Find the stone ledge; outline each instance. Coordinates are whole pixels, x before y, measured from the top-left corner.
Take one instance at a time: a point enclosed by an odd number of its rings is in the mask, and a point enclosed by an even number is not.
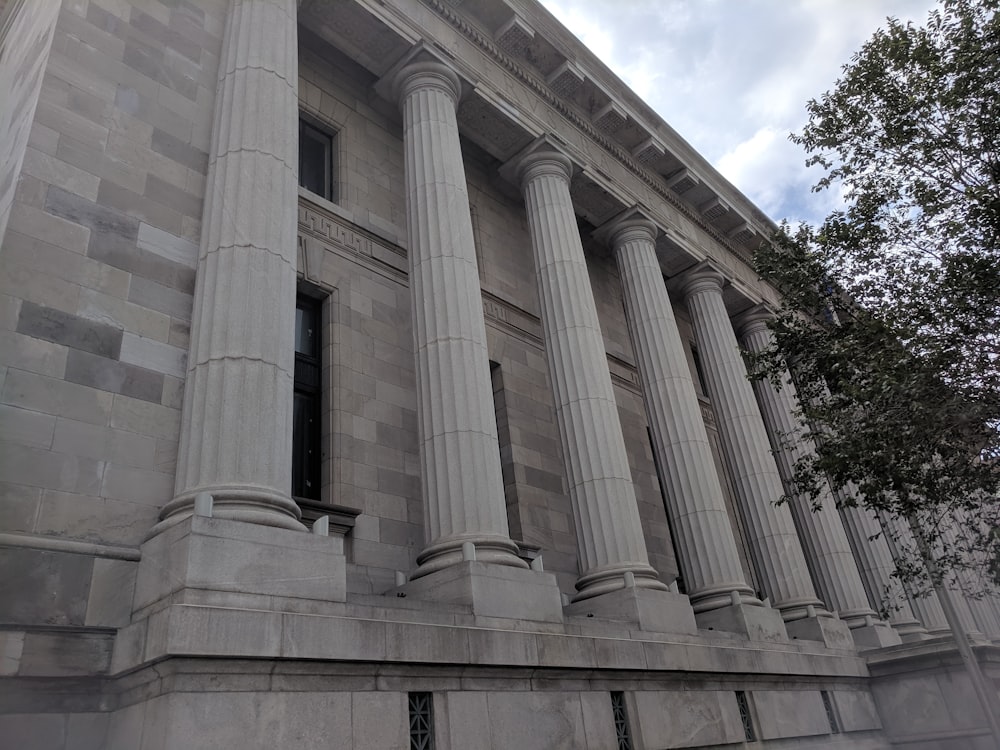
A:
[[[634,670],[825,676],[866,678],[865,660],[842,652],[814,651],[798,645],[722,642],[693,636],[653,639],[642,633],[632,633],[630,638],[529,631],[530,623],[522,623],[522,630],[433,624],[428,623],[173,604],[121,630],[116,641],[111,672],[119,675],[166,658],[187,656],[438,664],[529,668],[540,667],[580,670]]]

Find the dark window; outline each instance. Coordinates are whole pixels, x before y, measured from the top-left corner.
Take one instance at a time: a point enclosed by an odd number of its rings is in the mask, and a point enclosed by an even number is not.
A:
[[[408,696],[409,711],[410,745],[411,750],[434,750],[433,703],[433,694],[428,692],[410,692]]]
[[[756,737],[754,725],[747,696],[745,691],[736,691],[736,697],[741,720],[743,727],[746,741],[751,742],[756,741]]]
[[[831,733],[835,734],[840,732],[839,726],[829,692],[827,691],[821,691],[821,696],[830,727]]]
[[[320,301],[300,295],[296,307],[292,461],[293,465],[292,488],[293,496],[311,500],[320,500],[320,490],[322,454],[321,445],[321,361],[322,305]]]
[[[518,538],[522,533],[519,514],[518,497],[506,398],[503,376],[500,364],[491,360],[489,364],[491,377],[495,414],[497,423],[501,465],[505,499],[507,510],[509,530],[513,537]]]
[[[707,395],[708,391],[707,391],[705,375],[702,363],[697,349],[692,343],[691,347],[691,351],[700,390],[702,394]]]
[[[613,691],[611,694],[612,708],[618,746],[618,750],[632,750],[633,747],[631,739],[629,723],[625,704],[624,693],[619,691]]]
[[[330,201],[336,202],[338,199],[335,175],[335,136],[300,118],[299,125],[299,184],[311,192]]]

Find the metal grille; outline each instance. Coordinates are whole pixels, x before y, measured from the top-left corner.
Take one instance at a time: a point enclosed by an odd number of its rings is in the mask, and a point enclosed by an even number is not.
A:
[[[408,694],[409,704],[409,722],[410,750],[434,750],[433,723],[433,706],[432,693],[426,692],[414,692]]]
[[[631,740],[629,727],[623,692],[611,692],[611,697],[615,727],[618,744],[618,750],[632,750],[633,746]]]
[[[821,696],[830,727],[831,733],[835,734],[840,732],[839,726],[829,693],[826,691],[821,691]]]
[[[736,698],[744,731],[746,741],[751,742],[756,741],[756,735],[752,717],[747,697],[745,691],[736,691]]]

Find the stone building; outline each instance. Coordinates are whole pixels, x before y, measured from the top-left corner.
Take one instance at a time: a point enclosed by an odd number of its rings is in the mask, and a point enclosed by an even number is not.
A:
[[[785,748],[990,747],[987,729],[934,599],[910,600],[891,583],[892,552],[864,511],[774,504],[799,450],[771,448],[775,434],[794,429],[793,389],[750,385],[739,350],[767,345],[766,314],[777,298],[753,273],[749,256],[773,224],[533,0],[0,0],[0,748],[300,748],[669,748],[747,745]],[[1000,677],[995,601],[959,602],[987,673]],[[875,614],[888,602],[897,606],[888,622]]]

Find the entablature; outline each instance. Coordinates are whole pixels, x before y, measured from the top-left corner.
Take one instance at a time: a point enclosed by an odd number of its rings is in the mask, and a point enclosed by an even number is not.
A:
[[[502,164],[543,134],[556,137],[577,166],[570,189],[578,215],[596,227],[631,205],[642,205],[669,234],[679,238],[660,252],[665,274],[712,257],[747,289],[762,287],[751,267],[752,253],[774,225],[720,175],[537,4],[489,0],[303,0],[299,22],[335,47],[352,55],[380,79],[418,47],[448,63],[462,79],[464,92],[457,114],[462,135]],[[762,288],[753,303],[772,292]]]

